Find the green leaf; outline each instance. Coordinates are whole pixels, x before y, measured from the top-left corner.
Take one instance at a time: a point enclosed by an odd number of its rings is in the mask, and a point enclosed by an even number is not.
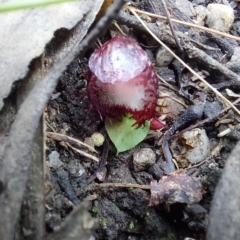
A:
[[[140,126],[142,127],[137,128],[137,126],[132,126],[136,121],[129,116],[124,116],[121,122],[120,122],[116,120],[109,120],[107,117],[105,120],[105,124],[106,130],[111,140],[114,144],[117,150],[117,154],[124,151],[131,149],[134,147],[144,139],[147,135],[149,131],[150,127],[150,122],[148,121],[145,122],[145,126]]]
[[[65,2],[77,1],[75,0],[37,0],[21,1],[17,0],[15,1],[8,1],[0,4],[0,12],[6,12],[23,9],[39,7],[48,6],[48,5],[57,4]]]

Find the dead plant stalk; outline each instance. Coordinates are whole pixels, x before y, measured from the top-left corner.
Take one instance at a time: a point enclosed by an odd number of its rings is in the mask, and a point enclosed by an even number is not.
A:
[[[240,37],[234,36],[233,35],[218,31],[218,30],[213,29],[202,26],[195,24],[171,18],[171,21],[177,23],[190,27],[191,27],[203,30],[207,32],[208,32],[220,35],[221,36],[233,39],[239,41],[240,41]],[[152,17],[164,20],[168,20],[167,17],[151,13],[136,9],[136,8],[131,7],[127,7],[128,9],[130,8],[136,12],[139,13],[147,15],[151,17]]]

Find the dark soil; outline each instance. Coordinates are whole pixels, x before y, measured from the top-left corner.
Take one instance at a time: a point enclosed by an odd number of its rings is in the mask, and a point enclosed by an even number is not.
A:
[[[49,185],[49,189],[46,196],[46,201],[48,212],[46,221],[47,231],[53,231],[73,209],[74,207],[86,198],[92,198],[92,208],[88,210],[99,220],[99,227],[94,235],[95,239],[140,239],[184,239],[184,237],[192,237],[198,239],[204,239],[207,223],[207,217],[215,187],[218,182],[224,163],[236,142],[229,141],[227,145],[222,151],[220,157],[209,160],[199,167],[188,170],[189,174],[199,177],[203,186],[204,196],[202,201],[198,204],[189,205],[179,204],[172,205],[169,212],[164,206],[148,207],[150,192],[146,190],[127,188],[100,188],[96,190],[85,191],[93,174],[98,170],[98,164],[82,156],[60,143],[48,138],[47,143],[47,157],[53,151],[57,151],[60,155],[60,160],[64,163],[60,167],[48,169],[49,173],[46,180]],[[86,82],[84,78],[84,73],[87,68],[87,59],[81,60],[77,59],[62,76],[55,93],[62,93],[56,99],[50,100],[47,109],[47,123],[52,129],[48,128],[47,131],[54,131],[82,140],[90,136],[95,132],[105,133],[104,126],[95,110],[89,110],[90,106],[85,92]],[[135,148],[117,156],[113,144],[109,148],[109,154],[105,168],[106,176],[103,182],[110,183],[126,183],[149,184],[154,179],[159,180],[163,173],[159,166],[162,161],[161,155],[157,155],[157,162],[146,171],[134,172],[132,160],[133,153],[137,148],[148,147],[158,153],[159,147],[156,143],[158,139],[150,139],[144,141]],[[209,136],[216,139],[216,128],[211,124],[206,127]],[[72,174],[79,171],[79,162],[85,170],[84,175],[78,176]],[[102,148],[97,148],[101,155]]]

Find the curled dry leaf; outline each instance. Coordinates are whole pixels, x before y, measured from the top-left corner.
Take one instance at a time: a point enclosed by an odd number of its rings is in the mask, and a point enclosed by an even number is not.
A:
[[[55,31],[62,28],[67,29],[71,29],[84,18],[85,15],[91,11],[96,14],[102,5],[103,0],[81,0],[83,1],[68,2],[45,7],[28,9],[3,13],[0,14],[0,33],[1,31],[0,40],[0,70],[1,74],[0,79],[0,111],[4,104],[3,101],[8,95],[14,82],[25,77],[29,69],[28,67],[30,62],[35,58],[41,55],[44,51],[45,46],[47,45],[54,36]],[[13,4],[17,1],[11,0],[7,0],[8,4]],[[87,18],[86,26],[90,25]],[[93,21],[91,18],[89,22]]]
[[[194,203],[198,202],[202,199],[201,184],[198,179],[187,175],[184,170],[180,170],[174,172],[167,176],[164,176],[159,182],[155,181],[155,180],[151,182],[151,196],[149,204],[151,206],[155,206],[161,203],[165,203],[168,206],[174,203]]]

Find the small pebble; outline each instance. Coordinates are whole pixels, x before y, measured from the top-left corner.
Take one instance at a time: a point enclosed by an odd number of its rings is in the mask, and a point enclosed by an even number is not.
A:
[[[219,4],[209,4],[207,7],[207,8],[209,12],[206,19],[206,24],[211,28],[224,32],[228,32],[230,29],[233,23],[234,19],[234,12],[231,6],[227,5]]]
[[[204,22],[205,19],[208,13],[208,12],[207,8],[201,5],[199,5],[195,7],[195,10],[197,14],[197,24],[201,26],[204,26],[205,23]]]
[[[60,161],[59,156],[60,158],[60,154],[56,151],[52,151],[49,155],[49,161],[46,161],[46,163],[49,167],[56,168],[60,167],[63,163],[64,162]]]
[[[216,162],[211,162],[210,164],[209,162],[208,168],[212,170],[216,170],[220,167],[219,166]]]
[[[105,168],[101,171],[96,173],[96,176],[99,181],[102,182],[104,181],[107,173],[107,169]]]
[[[220,102],[216,101],[212,102],[206,101],[204,108],[204,113],[203,113],[205,118],[208,118],[213,116],[220,112],[222,109],[222,104]]]
[[[239,69],[240,63],[240,46],[234,48],[234,53],[231,58],[231,59],[226,65],[227,67],[236,73],[240,74],[240,67]],[[239,22],[239,36],[240,34],[240,20]]]
[[[203,218],[201,219],[205,218],[206,214],[207,214],[207,210],[200,205],[201,204],[195,203],[193,204],[189,204],[186,206],[186,210],[192,214],[197,218],[199,219]]]
[[[91,137],[88,137],[84,139],[84,143],[93,148],[94,150],[94,143]]]
[[[160,47],[157,52],[156,55],[156,66],[159,67],[163,67],[167,66],[172,62],[174,57],[168,52],[170,51],[168,51],[164,48]]]
[[[183,134],[183,137],[184,135],[187,142],[185,143],[190,147],[184,155],[183,157],[192,163],[197,163],[202,161],[207,158],[207,157],[210,153],[210,141],[204,129],[194,128],[196,129],[194,129]]]
[[[194,16],[193,12],[191,8],[192,3],[190,1],[186,0],[176,0],[175,3],[178,9],[183,13],[190,18],[192,18]]]
[[[138,149],[138,150],[134,152],[133,157],[134,170],[137,172],[145,170],[151,166],[151,165],[155,163],[156,159],[156,155],[153,151],[152,149],[148,148],[141,148],[143,149]]]
[[[83,166],[78,162],[80,161],[75,160],[71,160],[68,165],[67,168],[68,166],[68,171],[70,176],[73,177],[78,177],[82,176],[85,172],[85,170]]]
[[[58,98],[61,94],[60,92],[56,92],[58,93],[53,93],[51,97],[52,100],[54,100]]]
[[[204,5],[205,4],[205,0],[193,0],[192,3],[194,7],[200,5]]]

